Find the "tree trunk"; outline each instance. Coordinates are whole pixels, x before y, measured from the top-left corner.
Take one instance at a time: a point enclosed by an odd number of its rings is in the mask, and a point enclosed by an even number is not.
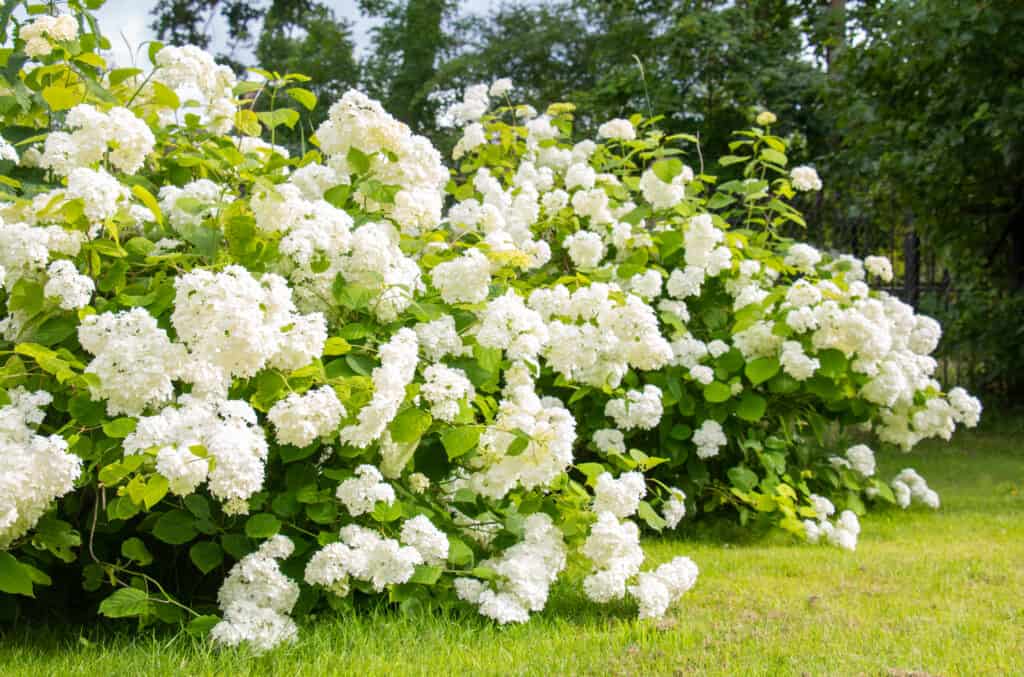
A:
[[[388,109],[397,117],[415,128],[421,128],[429,111],[427,105],[425,88],[435,73],[435,63],[443,38],[441,24],[446,4],[445,0],[408,0],[405,12],[404,27],[404,44],[401,67],[392,85]]]

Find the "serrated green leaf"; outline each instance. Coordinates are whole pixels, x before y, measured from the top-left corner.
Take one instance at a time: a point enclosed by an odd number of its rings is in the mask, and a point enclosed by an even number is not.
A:
[[[199,533],[195,526],[195,518],[188,512],[181,510],[173,510],[161,515],[156,522],[153,529],[153,535],[163,542],[174,545],[184,544],[195,538]]]
[[[746,365],[744,371],[747,377],[753,385],[758,385],[773,377],[780,370],[780,364],[778,358],[770,357],[754,359]]]
[[[253,515],[246,521],[245,530],[246,535],[251,538],[268,538],[278,533],[281,526],[281,522],[277,517],[270,513],[258,513]]]
[[[31,577],[14,556],[7,552],[0,551],[0,591],[9,594],[16,594],[30,597],[34,597]]]
[[[121,547],[121,555],[137,563],[142,566],[146,566],[152,563],[154,560],[153,556],[143,541],[137,537],[131,537],[122,542]]]
[[[110,618],[122,618],[148,615],[149,610],[149,597],[144,591],[130,587],[118,589],[99,604],[99,613]]]
[[[189,551],[189,556],[194,565],[205,575],[222,564],[224,557],[223,549],[217,543],[210,541],[202,541],[192,545]]]

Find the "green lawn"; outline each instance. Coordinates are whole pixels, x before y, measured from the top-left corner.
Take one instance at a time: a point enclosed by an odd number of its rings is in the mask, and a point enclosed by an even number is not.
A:
[[[242,652],[218,652],[186,636],[23,629],[0,640],[0,673],[7,675],[174,675],[259,674],[590,675],[858,675],[999,675],[1024,674],[1024,434],[1004,428],[1002,432],[963,434],[950,445],[928,444],[911,454],[879,458],[883,478],[909,465],[918,469],[943,498],[942,510],[877,511],[866,517],[857,553],[793,543],[781,537],[746,545],[672,540],[651,541],[647,547],[654,562],[687,553],[701,566],[701,577],[696,587],[661,622],[636,622],[628,605],[599,608],[584,602],[578,589],[557,589],[547,610],[525,626],[498,628],[475,617],[407,619],[392,613],[301,620],[301,641],[257,659]]]

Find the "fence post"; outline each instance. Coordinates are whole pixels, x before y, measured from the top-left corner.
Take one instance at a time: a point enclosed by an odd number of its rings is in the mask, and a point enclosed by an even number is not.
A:
[[[911,227],[904,239],[904,260],[905,264],[904,277],[904,296],[907,303],[916,308],[919,302],[920,288],[920,239],[913,227],[911,220]]]

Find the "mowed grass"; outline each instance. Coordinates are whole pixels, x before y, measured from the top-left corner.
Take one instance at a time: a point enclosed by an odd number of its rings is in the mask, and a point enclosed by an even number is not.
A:
[[[904,467],[915,467],[941,495],[944,504],[938,513],[922,508],[876,511],[865,518],[857,552],[798,544],[780,535],[741,544],[663,538],[646,543],[653,563],[683,554],[693,557],[702,570],[698,585],[660,621],[638,622],[629,603],[601,608],[586,602],[577,586],[557,587],[547,609],[524,626],[500,628],[471,615],[428,615],[409,619],[391,611],[300,619],[300,642],[257,658],[240,651],[218,651],[185,635],[145,632],[23,627],[0,638],[0,674],[7,675],[548,675],[911,675],[1024,675],[1024,435],[1016,422],[996,432],[960,434],[950,445],[929,443],[910,454],[880,457],[880,474],[887,479]]]

